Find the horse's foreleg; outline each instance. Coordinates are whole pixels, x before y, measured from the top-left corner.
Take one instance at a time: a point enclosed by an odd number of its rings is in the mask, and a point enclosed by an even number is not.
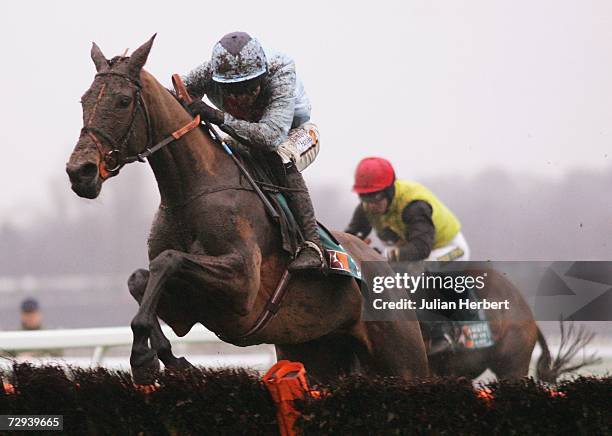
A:
[[[139,309],[131,324],[134,337],[130,361],[135,382],[140,384],[151,383],[159,365],[154,351],[149,348],[148,342],[157,320],[157,307],[166,282],[173,276],[178,275],[203,288],[220,290],[220,296],[229,297],[232,308],[236,313],[247,314],[256,296],[256,291],[259,287],[259,275],[255,273],[257,269],[256,257],[250,256],[245,251],[221,256],[212,256],[188,254],[174,250],[166,250],[150,262],[149,277],[141,300]]]
[[[171,344],[162,331],[159,321],[156,316],[150,335],[151,346],[156,353],[159,359],[163,362],[166,367],[180,369],[193,366],[183,357],[178,358],[173,355]],[[149,276],[149,271],[144,269],[138,269],[132,274],[128,280],[128,285],[129,291],[140,306],[145,291]]]
[[[149,275],[144,292],[141,297],[139,310],[131,323],[133,334],[133,341],[130,360],[134,382],[138,384],[152,384],[159,369],[159,363],[155,351],[150,348],[148,343],[153,331],[158,323],[156,312],[158,303],[166,281],[175,273],[178,267],[178,257],[172,254],[168,255],[169,251],[163,253],[151,262]]]

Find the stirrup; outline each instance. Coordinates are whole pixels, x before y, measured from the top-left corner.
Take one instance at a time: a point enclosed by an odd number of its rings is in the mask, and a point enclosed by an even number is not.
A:
[[[324,264],[324,259],[322,251],[319,246],[315,243],[309,240],[304,240],[303,245],[299,251],[298,250],[298,255],[303,250],[305,246],[312,248],[316,251],[319,256],[321,263],[322,267]]]
[[[456,350],[455,344],[453,340],[449,334],[445,333],[442,337],[437,338],[437,340],[431,342],[430,348],[428,354],[430,355],[434,355],[443,353],[452,352]]]
[[[304,241],[297,252],[293,260],[288,267],[289,272],[307,271],[308,270],[316,270],[320,271],[325,272],[326,268],[326,264],[324,261],[321,250],[317,245],[311,241]],[[303,263],[305,259],[301,259],[301,254],[307,247],[311,248],[317,253],[317,257],[308,254],[309,262],[305,265],[300,265],[300,262]]]

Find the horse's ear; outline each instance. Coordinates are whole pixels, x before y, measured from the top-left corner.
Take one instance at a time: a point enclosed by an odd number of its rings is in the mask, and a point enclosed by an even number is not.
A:
[[[149,40],[133,52],[133,53],[130,57],[128,73],[134,78],[138,78],[140,74],[142,68],[146,62],[154,40],[157,34],[154,34]]]
[[[108,60],[105,57],[100,49],[94,41],[91,49],[91,57],[95,65],[98,72],[100,72],[108,68],[109,66]]]

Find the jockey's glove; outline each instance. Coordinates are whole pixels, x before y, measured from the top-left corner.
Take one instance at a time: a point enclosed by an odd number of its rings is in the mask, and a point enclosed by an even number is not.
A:
[[[208,105],[204,101],[200,100],[195,100],[189,104],[188,107],[193,116],[200,115],[203,119],[207,120],[213,124],[219,125],[223,124],[224,120],[224,114],[223,112]]]
[[[392,247],[387,248],[386,253],[387,260],[391,262],[409,262],[422,260],[424,259],[423,254],[419,252],[413,244],[408,243],[400,246],[397,245]]]

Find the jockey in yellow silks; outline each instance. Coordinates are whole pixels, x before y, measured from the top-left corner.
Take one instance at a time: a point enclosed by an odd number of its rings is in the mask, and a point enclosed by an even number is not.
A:
[[[363,239],[374,229],[382,242],[390,246],[387,252],[388,260],[399,261],[408,261],[429,260],[438,261],[469,260],[469,247],[461,231],[461,224],[453,213],[437,196],[424,186],[416,182],[396,179],[395,172],[390,162],[382,158],[370,157],[362,160],[357,167],[353,189],[359,196],[361,202],[355,210],[351,221],[346,231]]]
[[[461,231],[461,223],[452,211],[433,193],[423,185],[413,181],[397,180],[391,163],[384,158],[370,157],[362,160],[357,167],[353,189],[359,195],[360,203],[356,208],[349,226],[345,231],[366,240],[371,231],[375,230],[380,240],[388,246],[387,253],[388,260],[397,262],[434,261],[469,261],[470,249]],[[429,355],[450,351],[458,347],[451,335],[451,322],[435,322],[429,323],[431,343],[429,350]]]

